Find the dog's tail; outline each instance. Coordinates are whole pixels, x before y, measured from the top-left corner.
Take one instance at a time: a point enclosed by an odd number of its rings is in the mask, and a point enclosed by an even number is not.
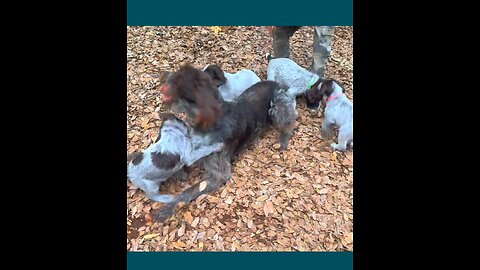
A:
[[[275,58],[269,53],[266,53],[266,56],[265,56],[268,63],[273,59]]]
[[[135,152],[131,154],[127,154],[127,163],[129,163],[134,159],[141,154],[143,153],[140,152]]]

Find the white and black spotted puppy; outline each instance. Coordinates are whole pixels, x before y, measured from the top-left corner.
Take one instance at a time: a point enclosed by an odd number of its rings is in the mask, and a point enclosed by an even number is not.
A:
[[[306,94],[307,106],[310,109],[315,110],[319,109],[320,105],[316,98],[322,96],[318,87],[318,85],[324,80],[317,75],[300,66],[292,60],[288,58],[274,58],[268,53],[266,57],[268,61],[267,74],[267,80],[272,80],[287,85],[289,94],[295,97]]]
[[[174,195],[161,195],[159,189],[161,183],[172,177],[182,179],[186,178],[183,169],[184,166],[190,166],[198,160],[222,149],[224,143],[210,143],[211,138],[203,138],[208,135],[194,133],[190,132],[186,124],[172,114],[163,114],[164,121],[162,125],[159,137],[155,143],[150,146],[141,153],[134,154],[135,157],[131,160],[128,166],[128,176],[131,182],[137,187],[143,190],[148,198],[152,200],[164,203],[170,202],[174,199]]]
[[[217,88],[218,88],[221,95],[225,101],[230,102],[237,98],[239,96],[248,88],[261,80],[252,70],[244,69],[232,74],[224,71],[217,65],[212,64],[207,66],[202,70],[206,73],[212,78],[212,81]]]
[[[339,128],[338,139],[338,143],[332,143],[331,146],[335,149],[343,151],[347,149],[347,146],[353,148],[353,103],[344,95],[344,89],[339,82],[333,79],[328,79],[321,83],[320,89],[324,94],[324,99],[326,99],[326,106],[324,114],[324,118],[322,124],[322,138],[329,139],[333,134],[332,126],[336,126]]]

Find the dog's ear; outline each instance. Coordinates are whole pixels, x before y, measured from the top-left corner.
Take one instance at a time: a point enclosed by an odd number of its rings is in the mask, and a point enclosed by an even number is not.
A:
[[[197,127],[204,129],[211,127],[221,115],[221,105],[222,101],[221,96],[217,88],[212,81],[211,75],[206,72],[196,69],[187,64],[182,66],[172,77],[170,93],[171,97],[171,104],[183,99],[187,104],[188,102],[187,112],[194,122]]]
[[[312,86],[311,88],[307,90],[306,95],[307,99],[307,103],[315,103],[319,102],[322,98],[324,93],[324,88],[322,88],[323,82],[323,81],[320,77]]]
[[[180,120],[173,114],[168,112],[164,112],[159,114],[160,118],[164,120],[162,121],[171,120]]]
[[[207,75],[205,74],[200,76],[195,84],[197,88],[195,92],[195,99],[197,107],[199,112],[196,116],[195,121],[195,125],[203,129],[207,129],[211,127],[222,114],[221,105],[221,100],[222,100],[217,88],[213,84],[212,79]]]
[[[213,80],[217,80],[222,82],[223,84],[226,83],[227,80],[225,76],[224,77],[224,73],[222,70],[218,65],[214,64],[210,65],[203,71],[205,72],[210,75],[210,76]]]
[[[223,81],[221,82],[226,83],[227,80],[222,69],[219,66],[215,65],[215,67],[214,71],[216,76],[218,80]]]
[[[159,82],[161,85],[166,84],[168,80],[173,73],[174,72],[166,71],[162,71],[159,75]]]
[[[327,79],[321,84],[320,88],[320,92],[325,95],[329,97],[333,92],[334,90],[333,84],[333,80],[331,79]]]
[[[338,85],[342,90],[342,93],[345,93],[345,89],[343,85],[337,80],[336,79],[332,79],[332,81]],[[333,83],[332,86],[333,88]]]

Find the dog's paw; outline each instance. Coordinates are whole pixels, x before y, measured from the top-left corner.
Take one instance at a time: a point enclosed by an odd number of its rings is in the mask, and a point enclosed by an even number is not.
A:
[[[339,151],[343,151],[346,149],[340,145],[336,143],[332,143],[331,146],[333,148]]]
[[[224,145],[224,143],[222,142],[218,143],[215,143],[214,146],[214,152],[218,152],[218,151],[222,150],[222,149]]]
[[[167,208],[163,208],[158,212],[156,216],[156,220],[160,222],[161,223],[163,223],[167,221],[171,218],[172,218],[175,212],[173,209]]]

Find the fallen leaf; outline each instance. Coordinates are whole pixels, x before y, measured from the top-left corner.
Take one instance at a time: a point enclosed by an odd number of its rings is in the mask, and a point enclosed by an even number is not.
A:
[[[224,202],[229,205],[233,202],[233,197],[231,196],[229,196]]]
[[[144,238],[141,239],[146,240],[151,239],[156,237],[160,235],[160,233],[155,233],[151,234],[148,234],[142,237]]]
[[[191,212],[185,212],[184,214],[184,218],[187,223],[191,225],[193,221],[193,215],[192,217]]]
[[[195,226],[196,228],[198,224],[200,219],[199,217],[196,217],[191,224],[191,226],[195,228]]]
[[[272,214],[276,211],[275,210],[273,203],[269,200],[265,202],[263,210],[264,210],[265,216],[268,216],[268,214]]]
[[[182,223],[181,227],[178,229],[177,234],[179,237],[183,236],[185,232],[185,223]]]
[[[201,232],[197,234],[197,239],[202,239],[205,235],[207,233],[203,232]]]
[[[349,232],[351,233],[346,233],[344,237],[345,240],[347,244],[351,244],[353,241],[353,232]]]
[[[174,248],[179,249],[184,249],[187,245],[187,244],[181,241],[176,241],[178,242],[173,242],[172,245]]]
[[[200,192],[204,190],[205,190],[206,186],[207,186],[207,182],[206,181],[202,181],[199,186],[199,190]]]
[[[316,193],[323,194],[327,194],[329,190],[329,188],[324,188],[320,189],[314,189],[318,192]]]
[[[267,195],[263,195],[259,197],[258,196],[257,201],[263,201],[267,200],[269,196]]]
[[[217,34],[222,30],[221,27],[217,26],[212,26],[211,29],[215,34]]]

